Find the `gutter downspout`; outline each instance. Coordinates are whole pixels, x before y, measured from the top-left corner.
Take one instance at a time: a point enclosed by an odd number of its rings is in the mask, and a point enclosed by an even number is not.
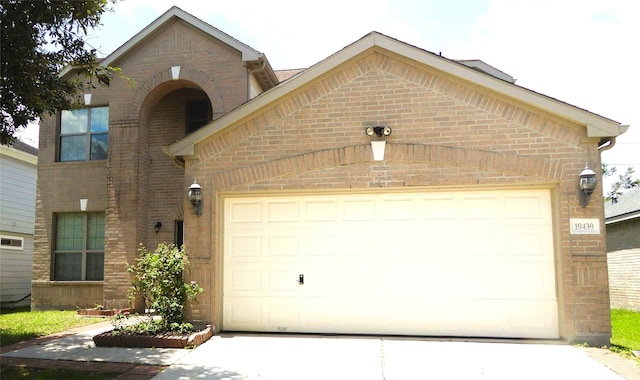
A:
[[[601,153],[610,149],[614,147],[616,142],[616,138],[614,137],[609,137],[608,139],[598,146],[598,149],[600,152]],[[610,144],[605,144],[608,142]]]

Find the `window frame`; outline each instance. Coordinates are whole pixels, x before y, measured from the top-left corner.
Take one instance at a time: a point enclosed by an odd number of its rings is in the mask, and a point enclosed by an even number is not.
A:
[[[51,277],[53,281],[68,282],[104,281],[104,261],[105,247],[103,241],[102,250],[88,249],[89,237],[89,215],[101,215],[105,221],[104,226],[106,233],[106,216],[104,212],[63,212],[54,214],[54,219],[55,227],[53,241],[53,251]],[[74,249],[58,249],[59,240],[58,231],[60,227],[59,220],[59,215],[73,215],[78,214],[82,216],[82,247],[80,250]],[[81,258],[80,279],[60,279],[56,270],[57,264],[58,254],[63,254],[66,253],[81,253]],[[102,254],[102,279],[93,279],[87,280],[87,266],[89,254]]]
[[[4,235],[0,235],[0,239],[2,242],[0,242],[0,248],[4,249],[15,250],[24,250],[24,239],[23,237],[15,236]],[[18,246],[11,244],[6,245],[1,243],[8,240],[10,242],[15,241],[19,241],[20,245]]]
[[[109,157],[106,151],[104,157],[96,158],[92,158],[92,145],[93,137],[105,135],[107,139],[106,146],[108,150],[109,122],[109,105],[98,105],[96,106],[86,107],[70,110],[62,110],[58,112],[57,122],[58,126],[57,131],[57,143],[56,162],[75,162],[98,161],[105,160]],[[87,117],[86,131],[82,132],[67,133],[63,133],[63,112],[73,112],[79,110],[87,110],[86,119]],[[63,138],[74,137],[80,137],[84,136],[84,159],[63,159]],[[104,131],[92,132],[92,113],[94,109],[102,109],[106,109],[107,117],[106,130]]]

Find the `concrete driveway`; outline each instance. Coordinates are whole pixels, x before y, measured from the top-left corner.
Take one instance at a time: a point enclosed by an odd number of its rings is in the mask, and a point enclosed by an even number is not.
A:
[[[112,328],[108,323],[86,330],[3,353],[2,358],[30,358],[47,362],[72,361],[95,363],[97,370],[103,363],[131,363],[154,366],[169,366],[154,379],[271,380],[336,380],[345,379],[354,380],[489,379],[525,379],[548,380],[558,379],[603,380],[640,379],[640,368],[615,354],[610,354],[610,358],[626,361],[612,366],[611,360],[593,359],[582,349],[558,342],[483,341],[477,340],[467,341],[420,338],[298,335],[222,334],[215,336],[193,350],[170,349],[95,347],[92,336]],[[601,363],[606,363],[624,376],[620,376]]]
[[[430,379],[545,379],[618,380],[625,379],[605,366],[592,359],[579,349],[568,345],[561,344],[443,341],[397,338],[237,335],[222,334],[213,338],[187,355],[179,359],[154,379],[271,379],[275,380],[348,379],[385,380]]]

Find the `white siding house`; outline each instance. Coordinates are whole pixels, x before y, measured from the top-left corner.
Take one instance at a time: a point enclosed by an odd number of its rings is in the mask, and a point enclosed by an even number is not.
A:
[[[1,307],[12,307],[30,304],[34,232],[35,201],[37,173],[37,149],[21,142],[17,141],[11,146],[0,145],[0,301]]]

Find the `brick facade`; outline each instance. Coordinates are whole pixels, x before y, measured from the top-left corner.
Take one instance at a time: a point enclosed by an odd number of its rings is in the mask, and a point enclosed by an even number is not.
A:
[[[194,154],[184,156],[184,167],[162,149],[184,136],[184,99],[195,94],[207,94],[216,118],[248,100],[248,72],[238,52],[203,34],[200,30],[177,20],[162,28],[115,63],[138,84],[133,90],[118,77],[99,95],[110,107],[109,154],[107,162],[56,163],[53,148],[44,151],[39,174],[33,304],[36,308],[83,306],[99,302],[108,307],[126,307],[129,281],[123,262],[133,260],[140,242],[150,248],[161,241],[173,241],[174,220],[184,220],[185,246],[191,258],[190,277],[206,289],[189,311],[189,318],[221,326],[222,292],[221,211],[220,196],[250,192],[290,192],[375,191],[410,189],[429,191],[521,188],[548,188],[552,193],[557,284],[562,339],[607,344],[610,335],[608,278],[604,235],[570,235],[570,218],[597,218],[604,227],[601,189],[597,190],[587,208],[579,207],[577,179],[586,161],[593,168],[600,167],[599,138],[588,137],[585,126],[516,99],[505,96],[444,73],[435,68],[379,49],[370,49],[291,90],[275,100],[258,107],[196,141]],[[57,284],[50,282],[52,219],[55,212],[77,210],[79,197],[89,198],[91,210],[106,210],[105,282],[98,284]],[[394,133],[388,137],[385,160],[373,162],[370,141],[363,128],[375,125],[390,126]],[[186,190],[196,177],[204,190],[204,214],[196,218],[186,197]],[[55,147],[55,120],[44,120],[40,133],[43,146]],[[169,66],[181,65],[180,80],[171,80]],[[152,229],[157,220],[164,224],[157,236]],[[61,304],[55,294],[69,294]]]

